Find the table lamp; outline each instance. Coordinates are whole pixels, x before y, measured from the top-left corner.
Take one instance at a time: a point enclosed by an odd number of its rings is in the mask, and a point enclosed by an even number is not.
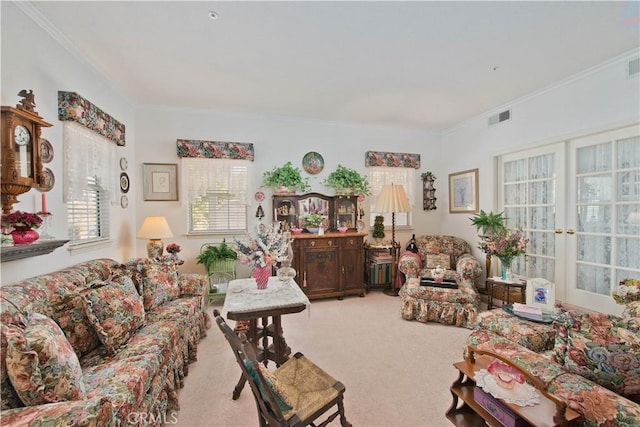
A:
[[[395,227],[395,213],[406,212],[410,212],[411,208],[408,198],[402,185],[396,185],[392,184],[383,187],[377,199],[374,211],[377,213],[392,213],[392,244],[391,253],[392,257],[391,274],[391,287],[382,291],[387,295],[394,296],[398,295],[395,285],[396,277],[396,263],[397,265],[396,254]]]
[[[137,234],[137,238],[145,238],[149,239],[147,247],[148,258],[156,258],[162,256],[164,248],[164,245],[161,239],[173,236],[170,228],[165,217],[161,216],[150,216],[145,218],[143,223]]]

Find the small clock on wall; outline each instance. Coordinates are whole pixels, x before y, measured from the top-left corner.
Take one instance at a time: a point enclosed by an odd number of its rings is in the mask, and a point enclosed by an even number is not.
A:
[[[3,212],[7,213],[11,212],[13,206],[17,201],[17,196],[26,192],[33,188],[39,188],[50,183],[49,177],[45,174],[41,152],[41,128],[53,126],[35,112],[35,96],[32,91],[22,90],[17,95],[23,98],[15,107],[1,106],[1,152],[2,166],[0,187]]]

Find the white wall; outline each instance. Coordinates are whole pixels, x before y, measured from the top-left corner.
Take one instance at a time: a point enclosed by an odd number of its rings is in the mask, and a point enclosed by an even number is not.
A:
[[[255,155],[250,193],[261,190],[268,196],[263,205],[267,220],[271,218],[271,194],[268,189],[260,188],[262,173],[290,160],[295,166],[302,168],[302,158],[308,151],[315,151],[321,154],[325,161],[325,168],[320,174],[311,176],[312,191],[332,195],[333,191],[320,184],[331,171],[341,164],[367,174],[364,164],[365,152],[371,150],[417,153],[422,154],[422,168],[418,171],[437,170],[438,160],[439,135],[431,132],[383,127],[365,126],[280,117],[209,111],[173,110],[141,107],[136,110],[136,170],[141,171],[143,163],[181,163],[176,153],[176,139],[183,139],[245,142],[254,143]],[[182,246],[181,258],[186,261],[183,270],[188,271],[202,271],[204,267],[194,263],[201,245],[213,241],[219,241],[222,237],[193,238],[187,239],[185,235],[187,228],[187,211],[182,194],[179,202],[144,202],[140,190],[135,201],[138,207],[135,228],[139,227],[146,216],[162,214],[166,216],[175,237],[169,240]],[[418,193],[413,201],[414,209],[413,215],[415,227],[420,232],[438,232],[439,226],[432,213],[422,211],[422,193],[420,184]],[[412,230],[403,233],[397,232],[396,238],[406,244]],[[249,209],[249,217],[255,221],[254,214],[258,204],[253,199]],[[137,255],[144,256],[145,250],[144,241],[139,241]],[[365,200],[365,222],[368,222],[368,204]],[[142,182],[134,182],[133,186],[142,187]]]
[[[109,82],[100,76],[83,62],[74,57],[13,3],[2,1],[0,5],[1,10],[2,68],[0,97],[2,105],[14,106],[21,100],[17,95],[21,89],[31,89],[35,92],[36,110],[52,127],[43,129],[42,136],[50,141],[54,149],[54,160],[45,166],[51,168],[56,180],[53,189],[47,193],[48,210],[53,213],[51,234],[60,239],[67,239],[66,211],[63,201],[63,152],[62,123],[57,118],[57,90],[77,92],[126,125],[127,146],[117,148],[119,156],[125,156],[134,164],[135,122],[133,110],[129,102],[115,91]],[[87,252],[71,255],[65,246],[57,249],[51,254],[1,264],[1,280],[3,284],[59,269],[63,267],[98,257],[108,257],[120,260],[127,260],[134,253],[134,232],[135,203],[125,210],[118,205],[112,206],[111,231],[114,241],[111,246]],[[40,193],[34,190],[17,197],[21,203],[14,205],[14,210],[40,211]],[[139,181],[134,172],[130,171],[132,183]],[[130,197],[135,198],[136,188],[132,188]]]
[[[479,207],[487,211],[496,209],[494,165],[495,156],[526,147],[563,141],[568,138],[586,135],[640,122],[640,106],[639,77],[627,78],[625,65],[628,59],[638,55],[637,51],[611,60],[607,63],[581,73],[542,91],[505,105],[457,126],[442,134],[442,156],[448,159],[446,173],[479,168]],[[442,217],[442,232],[459,236],[473,244],[478,240],[476,229],[471,226],[468,214],[453,214]],[[490,127],[487,123],[488,116],[512,108],[512,120]],[[477,256],[484,260],[484,254],[476,249]],[[458,153],[473,153],[464,156]]]

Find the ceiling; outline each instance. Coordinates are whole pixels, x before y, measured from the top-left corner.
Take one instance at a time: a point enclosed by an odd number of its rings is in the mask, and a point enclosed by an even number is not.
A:
[[[135,104],[232,111],[408,127],[440,131],[553,84],[617,56],[629,53],[640,46],[639,2],[633,1],[527,2],[433,1],[393,2],[300,1],[280,2],[144,1],[40,1],[18,4],[72,51],[80,55],[108,79]],[[217,20],[209,18],[209,11],[217,12]]]

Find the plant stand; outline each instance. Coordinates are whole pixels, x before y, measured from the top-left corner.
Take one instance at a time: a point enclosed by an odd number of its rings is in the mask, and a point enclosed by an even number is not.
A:
[[[208,278],[209,283],[208,292],[208,299],[210,304],[218,301],[222,301],[225,299],[227,286],[230,281],[236,279],[236,260],[219,260],[214,263],[210,271]]]

